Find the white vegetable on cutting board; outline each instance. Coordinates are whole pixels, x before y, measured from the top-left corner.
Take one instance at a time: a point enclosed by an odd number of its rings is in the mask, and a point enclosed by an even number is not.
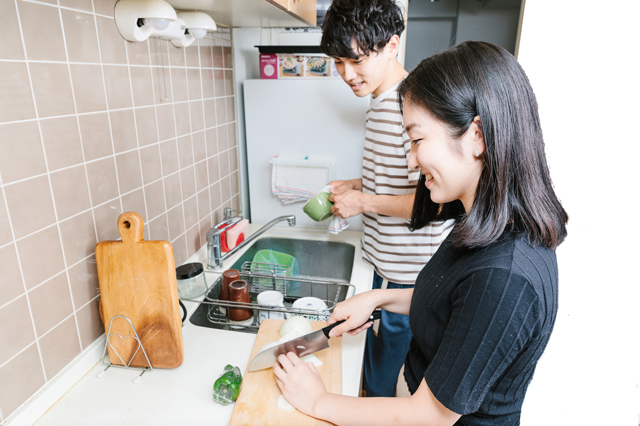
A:
[[[280,329],[281,339],[267,343],[261,347],[260,352],[298,337],[314,331],[310,321],[306,318],[301,316],[292,316],[284,322]],[[277,402],[277,407],[282,410],[291,411],[295,409],[286,399],[283,395],[280,395]],[[301,358],[304,362],[312,362],[316,368],[324,364],[318,359],[314,354],[310,354]]]
[[[288,411],[278,408],[277,400],[281,394],[272,369],[266,369],[255,371],[248,371],[245,365],[242,389],[233,409],[233,413],[229,422],[230,426],[256,425],[267,426],[331,426],[328,422],[306,415],[297,410]],[[334,337],[329,339],[329,348],[316,353],[315,356],[325,364],[317,368],[328,392],[342,395],[342,340]],[[248,360],[249,364],[265,343],[271,343],[281,338],[279,331],[285,320],[266,319],[261,322],[255,342]],[[326,321],[311,321],[313,332],[326,326]]]

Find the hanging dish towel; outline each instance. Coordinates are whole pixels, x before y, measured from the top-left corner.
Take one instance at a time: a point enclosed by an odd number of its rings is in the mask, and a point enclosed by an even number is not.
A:
[[[283,204],[289,204],[302,201],[306,201],[317,194],[317,189],[334,179],[335,160],[328,158],[317,158],[307,157],[303,158],[289,157],[276,155],[269,161],[273,165],[272,172],[272,193],[278,197]]]

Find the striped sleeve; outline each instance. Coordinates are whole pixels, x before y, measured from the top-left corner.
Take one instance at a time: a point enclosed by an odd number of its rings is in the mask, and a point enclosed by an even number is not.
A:
[[[366,116],[366,129],[363,153],[362,186],[364,193],[379,195],[401,196],[414,194],[419,173],[410,170],[408,164],[410,153],[411,142],[404,128],[395,86],[373,100]],[[435,252],[452,227],[453,223],[437,223],[412,232],[407,228],[408,220],[370,213],[364,213],[363,218],[364,233],[362,239],[363,259],[375,266],[377,272],[389,281],[401,284],[414,284],[419,272]]]
[[[535,291],[525,278],[506,269],[496,268],[486,268],[472,274],[462,282],[455,291],[452,298],[453,311],[442,342],[434,358],[426,370],[424,377],[434,396],[449,409],[462,415],[476,412],[490,389],[535,335],[540,332],[542,311],[539,299]],[[518,383],[514,383],[510,391],[518,391]]]

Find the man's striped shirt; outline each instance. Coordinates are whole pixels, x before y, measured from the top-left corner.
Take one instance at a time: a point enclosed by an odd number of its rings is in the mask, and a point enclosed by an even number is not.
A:
[[[408,163],[411,143],[404,129],[398,101],[397,85],[373,99],[366,115],[366,127],[362,175],[362,193],[381,195],[404,195],[414,193],[420,172],[409,170]],[[453,226],[453,221],[433,224],[412,232],[407,228],[408,220],[368,212],[363,214],[364,234],[362,240],[363,259],[373,265],[380,276],[392,282],[403,284],[414,284],[418,274],[446,237]]]

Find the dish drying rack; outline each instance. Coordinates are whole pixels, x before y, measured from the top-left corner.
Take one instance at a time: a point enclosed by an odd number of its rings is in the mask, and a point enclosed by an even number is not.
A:
[[[343,300],[355,290],[355,286],[345,281],[341,280],[291,274],[291,269],[279,264],[255,262],[248,261],[243,263],[240,272],[240,279],[247,282],[252,303],[225,301],[218,300],[223,276],[219,276],[207,291],[201,303],[208,305],[207,319],[212,323],[231,329],[257,332],[259,325],[259,311],[266,312],[268,319],[274,313],[282,313],[276,316],[287,318],[292,315],[302,315],[315,316],[325,319],[329,317],[339,300]],[[274,290],[283,294],[285,307],[276,307],[259,305],[256,300],[260,292]],[[321,299],[327,306],[326,310],[320,311],[294,308],[290,305],[302,297],[315,297]],[[232,321],[227,318],[226,313],[227,308],[248,308],[253,309],[254,313],[251,319],[243,322]],[[218,273],[211,271],[204,271],[208,273]]]

